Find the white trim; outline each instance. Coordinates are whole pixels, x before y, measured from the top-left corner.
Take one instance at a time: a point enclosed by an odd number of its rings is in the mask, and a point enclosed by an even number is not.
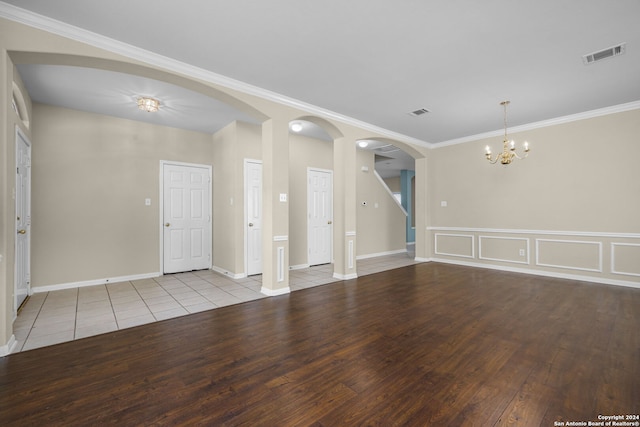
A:
[[[510,134],[553,126],[566,123],[608,115],[638,109],[640,109],[640,100],[627,103],[621,104],[555,118],[517,126],[509,128]],[[470,142],[488,138],[500,137],[505,133],[503,129],[463,137],[431,144],[430,148],[438,148]]]
[[[345,236],[347,237],[351,237],[356,236],[356,231],[346,231]]]
[[[535,253],[536,257],[535,264],[538,266],[550,267],[586,271],[596,272],[603,273],[603,255],[602,242],[584,241],[571,240],[551,239],[535,239]],[[598,246],[598,261],[599,267],[596,269],[562,265],[556,264],[547,264],[539,262],[539,242],[573,243],[582,244],[594,244]]]
[[[415,257],[414,260],[414,261],[419,262],[431,262],[432,260],[432,258]]]
[[[0,2],[0,17],[54,34],[74,40],[160,68],[196,79],[201,80],[290,107],[327,119],[331,119],[369,131],[399,141],[428,148],[429,143],[425,141],[389,130],[292,98],[261,88],[161,55],[56,20],[15,6]]]
[[[478,242],[479,248],[478,255],[478,259],[505,262],[530,265],[530,250],[529,252],[530,238],[503,237],[489,236],[478,236]],[[521,261],[508,259],[504,259],[485,257],[482,256],[482,238],[488,239],[505,240],[522,240],[526,242],[526,261]]]
[[[333,177],[333,172],[335,172],[331,169],[327,169],[315,167],[308,166],[307,168],[307,172],[308,171],[312,170],[326,173],[330,173]],[[333,181],[332,182],[333,184]]]
[[[300,264],[298,265],[294,265],[289,267],[289,270],[298,270],[308,268],[311,266],[308,264]]]
[[[640,244],[624,243],[611,242],[610,246],[611,250],[611,272],[615,274],[627,275],[632,276],[640,277],[639,273],[616,271],[615,264],[615,246],[631,246],[640,247]]]
[[[208,211],[211,236],[209,240],[209,263],[211,267],[213,263],[213,194],[212,190],[213,186],[213,165],[199,164],[183,162],[167,160],[159,160],[159,200],[158,204],[159,214],[159,238],[160,258],[159,263],[161,274],[164,274],[164,187],[164,166],[169,165],[207,169],[209,181],[208,185],[209,193],[209,202]]]
[[[580,236],[595,237],[620,238],[640,238],[640,233],[624,233],[602,232],[569,231],[541,230],[519,229],[504,229],[482,228],[449,227],[430,227],[425,228],[429,231],[445,231],[468,232],[491,233],[525,234],[552,235]]]
[[[0,346],[0,357],[4,357],[12,353],[12,352],[15,348],[17,344],[16,340],[15,335],[12,334],[6,344],[2,346]]]
[[[356,260],[360,260],[378,257],[382,256],[399,254],[403,253],[407,253],[407,249],[400,249],[396,250],[383,252],[360,255],[356,256]]]
[[[460,234],[456,234],[434,233],[434,253],[437,255],[443,255],[460,257],[467,258],[475,258],[475,236],[471,235]],[[471,238],[471,255],[452,254],[438,251],[438,236],[462,237]]]
[[[32,288],[33,293],[37,293],[68,289],[116,283],[159,277],[163,274],[159,272],[153,272],[151,273],[139,274],[135,275],[121,276],[91,280],[48,285],[38,286]]]
[[[401,209],[405,216],[408,217],[408,213],[406,210],[394,195],[386,183],[374,168],[374,175],[382,185],[383,187],[393,200],[397,206]]]
[[[281,288],[274,290],[268,289],[263,286],[260,292],[268,296],[276,296],[288,294],[291,292],[290,287]]]
[[[285,248],[282,246],[278,246],[276,249],[276,255],[277,265],[276,278],[277,282],[283,282],[285,279]]]
[[[357,273],[343,274],[333,272],[333,278],[340,280],[348,280],[355,279],[358,277]]]
[[[349,240],[348,243],[348,263],[347,268],[349,269],[353,269],[354,267],[354,244],[353,240]]]
[[[640,288],[640,283],[597,277],[546,271],[542,270],[535,270],[517,267],[512,267],[456,260],[437,258],[431,258],[430,261],[451,264],[482,268],[519,273],[541,276],[582,281],[587,282],[609,285],[621,286],[635,288]]]
[[[273,239],[274,242],[286,241],[288,240],[288,236],[287,235],[284,235],[280,236],[274,236]]]
[[[211,270],[223,275],[227,276],[233,279],[242,279],[247,277],[248,276],[244,273],[233,273],[220,267],[215,266],[211,266]]]

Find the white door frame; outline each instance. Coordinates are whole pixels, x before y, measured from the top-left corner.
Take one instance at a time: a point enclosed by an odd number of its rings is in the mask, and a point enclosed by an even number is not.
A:
[[[244,223],[243,221],[244,244],[244,276],[248,276],[249,245],[248,226],[248,205],[247,207],[248,199],[248,171],[247,167],[249,163],[253,163],[262,165],[263,164],[262,160],[253,159],[245,158],[243,164],[244,189],[243,202],[243,211],[244,211],[243,215]],[[261,181],[262,184],[262,178]]]
[[[331,213],[330,211],[331,218],[330,220],[333,224],[334,214],[334,208],[333,197],[334,193],[333,188],[334,183],[333,170],[319,168],[313,167],[307,167],[307,262],[310,266],[309,257],[309,253],[311,244],[310,239],[309,212],[309,196],[310,198],[309,189],[310,185],[309,180],[309,175],[311,171],[315,171],[323,173],[328,173],[331,178]],[[330,253],[329,260],[330,263],[334,263],[334,250],[333,225],[331,225],[331,231],[329,235],[331,240],[329,249]]]
[[[212,179],[212,167],[211,165],[162,160],[160,160],[159,175],[159,201],[158,205],[159,219],[159,257],[160,275],[164,275],[164,224],[163,220],[164,212],[164,165],[170,165],[192,167],[204,168],[208,170],[209,178],[209,214],[211,219],[210,226],[212,236],[209,240],[209,253],[211,254],[210,265],[209,269],[213,264],[213,253],[212,249],[213,241],[213,217],[212,213],[213,209],[212,188],[213,184]]]
[[[32,145],[30,140],[20,127],[16,125],[15,140],[15,151],[16,169],[19,162],[18,156],[19,152],[18,147],[21,139],[28,148],[29,163],[27,170],[27,189],[26,194],[14,195],[15,203],[13,215],[14,219],[14,231],[18,229],[17,211],[18,207],[18,199],[22,197],[28,197],[27,203],[30,211],[31,199],[31,151]],[[30,212],[26,224],[27,244],[27,256],[26,265],[28,270],[27,275],[27,296],[32,294],[30,283],[31,247],[31,217]],[[17,274],[14,274],[14,307],[13,311],[14,319],[17,317],[17,311],[19,307],[18,300],[18,282],[20,279]],[[14,240],[14,273],[19,272],[18,265],[20,258],[18,255],[18,243],[17,236]],[[16,194],[19,190],[17,184],[15,187]]]

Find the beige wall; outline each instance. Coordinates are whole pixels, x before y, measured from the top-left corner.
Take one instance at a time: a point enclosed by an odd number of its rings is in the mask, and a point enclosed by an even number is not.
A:
[[[432,150],[429,160],[430,239],[433,243],[432,258],[527,269],[547,273],[582,275],[615,281],[640,282],[637,272],[630,265],[629,257],[636,256],[636,264],[640,264],[639,234],[640,230],[640,177],[636,160],[640,157],[640,110],[633,110],[522,132],[509,135],[520,144],[527,139],[532,149],[529,157],[507,166],[489,164],[483,157],[485,145],[490,145],[494,153],[501,147],[501,137],[491,138]],[[451,233],[474,237],[452,239]],[[456,255],[450,256],[452,245],[458,247]],[[613,273],[615,269],[632,274]],[[447,201],[447,207],[441,207],[441,201]],[[473,251],[473,257],[465,257]]]
[[[397,177],[384,178],[384,181],[389,188],[391,192],[396,193],[400,193],[401,191],[401,180],[399,176]]]
[[[69,283],[160,272],[159,233],[160,209],[158,205],[160,186],[159,170],[160,160],[167,160],[211,165],[213,156],[210,135],[44,105],[34,104],[32,168],[32,287]],[[151,206],[145,206],[145,198],[151,198]]]
[[[217,270],[234,276],[243,275],[245,271],[244,258],[245,254],[244,217],[245,213],[244,186],[244,159],[261,160],[261,146],[260,127],[240,122],[233,122],[213,135],[214,176],[213,181],[214,224],[213,235],[213,264]]]
[[[357,156],[356,189],[357,229],[358,243],[356,255],[363,256],[401,250],[406,249],[406,217],[403,212],[385,186],[375,175],[374,153],[370,151],[357,149]],[[367,172],[362,171],[363,166],[368,168]],[[366,206],[362,204],[366,201]]]
[[[243,249],[237,247],[237,230],[241,225],[237,223],[242,221],[242,198],[238,198],[237,194],[236,172],[237,166],[234,161],[237,144],[237,123],[233,122],[213,135],[213,158],[219,161],[214,161],[213,176],[213,238],[212,242],[213,250],[213,265],[222,271],[234,272],[238,269],[237,252]]]
[[[214,265],[217,270],[233,276],[242,276],[244,272],[244,158],[260,160],[260,127],[244,123],[232,123],[213,136],[214,146]],[[307,265],[307,171],[309,167],[333,171],[333,143],[292,134],[289,138],[289,219],[290,265],[294,267]],[[358,210],[358,236],[360,237],[357,255],[365,255],[405,249],[404,234],[404,215],[390,195],[373,174],[373,154],[366,151],[362,151],[358,158],[358,171],[364,163],[370,167],[370,173],[357,181],[358,195],[372,199],[371,210]],[[373,207],[376,200],[378,208]]]
[[[290,209],[290,266],[308,265],[308,248],[307,193],[308,187],[307,172],[309,167],[327,170],[333,170],[333,143],[305,137],[300,135],[290,134],[290,164],[289,173],[290,180],[289,187],[290,195],[289,199]]]
[[[159,161],[164,160],[213,165],[213,266],[235,276],[244,274],[244,159],[261,159],[260,127],[236,121],[213,136],[39,104],[34,107],[33,196],[32,287],[65,284],[155,273],[159,272]],[[332,143],[292,134],[290,141],[290,219],[291,265],[307,264],[306,179],[308,166],[331,170],[333,160]],[[359,231],[364,237],[358,255],[392,251],[405,247],[402,234],[395,229],[405,220],[398,215],[399,209],[372,173],[358,182],[359,194],[372,200],[371,210],[358,212]],[[373,156],[369,153],[361,159],[373,170]],[[152,199],[152,206],[144,206],[144,198]]]

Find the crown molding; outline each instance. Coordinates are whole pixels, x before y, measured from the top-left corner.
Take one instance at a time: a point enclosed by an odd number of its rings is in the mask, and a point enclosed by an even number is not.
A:
[[[561,124],[613,114],[638,109],[640,109],[640,100],[598,109],[555,118],[509,128],[509,133],[514,133],[532,130]],[[499,137],[504,135],[504,129],[483,133],[431,144],[430,148],[439,148],[447,146],[460,144],[487,138]]]
[[[128,58],[143,62],[151,66],[163,69],[214,84],[243,93],[251,95],[327,119],[335,120],[345,124],[360,128],[397,141],[428,148],[431,144],[425,141],[399,133],[329,110],[237,80],[128,44],[15,6],[0,1],[0,17],[41,30],[96,47]]]

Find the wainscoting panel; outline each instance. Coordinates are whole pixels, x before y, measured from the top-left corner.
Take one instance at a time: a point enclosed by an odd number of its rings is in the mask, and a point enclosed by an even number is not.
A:
[[[640,244],[620,243],[611,243],[611,268],[613,273],[632,276],[640,277]]]
[[[536,265],[548,267],[556,267],[568,269],[597,272],[602,272],[602,242],[570,240],[548,239],[536,239]]]
[[[435,233],[435,254],[453,256],[467,258],[474,258],[475,254],[474,235],[452,234],[447,234]]]
[[[485,236],[481,235],[478,239],[479,248],[478,253],[479,259],[485,260],[507,262],[511,263],[524,264],[528,265],[530,263],[529,254],[529,238],[524,238],[493,236]]]

